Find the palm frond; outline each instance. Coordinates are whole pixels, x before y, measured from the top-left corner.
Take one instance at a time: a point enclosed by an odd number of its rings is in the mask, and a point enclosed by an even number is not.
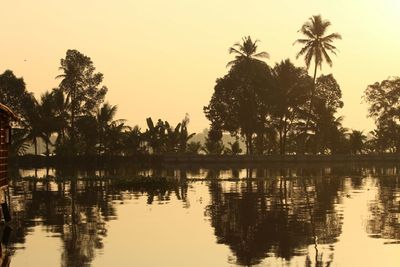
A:
[[[311,39],[315,39],[316,36],[315,35],[312,31],[308,26],[303,25],[303,26],[300,30],[301,33],[305,35]]]
[[[338,33],[334,33],[330,34],[320,39],[324,42],[331,42],[336,39],[337,39],[341,40],[342,38],[342,36]]]
[[[256,54],[254,54],[254,57],[267,58],[269,58],[269,54],[266,52],[264,51]]]
[[[332,67],[332,63],[333,64],[331,59],[325,49],[322,49],[322,52],[323,56],[330,67]]]
[[[305,46],[297,53],[296,58],[298,58],[303,55],[308,51],[310,50],[310,47],[312,47],[312,43],[310,43]]]
[[[305,57],[306,68],[309,69],[310,65],[313,55],[313,51],[312,49],[308,49],[306,53],[304,59]]]
[[[312,40],[308,39],[297,39],[293,44],[293,45],[297,43],[304,44],[306,44]]]
[[[245,56],[244,55],[244,53],[240,51],[233,47],[230,47],[228,51],[229,51],[229,54],[231,54],[235,53],[241,55]]]

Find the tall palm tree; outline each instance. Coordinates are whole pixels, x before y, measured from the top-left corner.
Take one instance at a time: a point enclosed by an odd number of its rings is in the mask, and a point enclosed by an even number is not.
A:
[[[258,40],[252,41],[251,37],[247,36],[242,38],[242,43],[237,42],[233,46],[229,48],[229,54],[235,54],[235,59],[231,61],[227,64],[227,67],[234,65],[239,62],[241,62],[245,60],[259,60],[263,58],[269,58],[269,54],[268,53],[264,51],[260,52],[257,53],[257,47],[258,49],[257,43],[259,42]]]
[[[318,65],[322,69],[322,64],[325,60],[328,65],[332,66],[332,61],[328,53],[328,52],[336,55],[337,49],[332,43],[337,39],[341,39],[341,35],[338,33],[327,34],[327,30],[331,24],[329,20],[323,20],[320,15],[315,15],[311,17],[305,22],[299,31],[305,36],[305,38],[297,39],[294,44],[298,43],[304,45],[298,53],[297,52],[296,58],[299,58],[300,56],[304,56],[305,61],[307,69],[310,67],[312,59],[314,58],[314,71],[313,82],[314,86],[312,87],[310,100],[309,111],[309,116],[307,120],[305,132],[308,130],[309,120],[310,119],[315,89],[317,70]]]

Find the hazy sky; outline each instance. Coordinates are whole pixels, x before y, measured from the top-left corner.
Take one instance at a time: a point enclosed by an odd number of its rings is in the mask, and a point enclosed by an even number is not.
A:
[[[299,47],[291,46],[298,36],[297,29],[312,15],[320,14],[333,23],[329,31],[342,33],[343,40],[335,42],[341,53],[334,60],[333,68],[323,65],[323,73],[333,73],[342,88],[345,106],[341,113],[345,116],[344,125],[351,128],[371,130],[374,121],[366,118],[366,105],[361,103],[361,97],[367,85],[400,74],[400,29],[399,24],[400,0],[289,0],[285,1],[201,0],[172,0],[144,1],[68,0],[2,1],[0,12],[1,31],[0,72],[10,68],[18,76],[23,76],[29,90],[37,96],[59,84],[57,77],[60,58],[65,57],[66,49],[76,49],[91,57],[98,71],[105,75],[104,83],[110,89],[106,99],[119,107],[118,117],[127,119],[130,125],[138,124],[144,127],[146,117],[161,118],[176,123],[188,113],[191,119],[190,130],[198,132],[209,125],[202,111],[212,95],[215,80],[227,72],[226,63],[233,58],[228,53],[229,47],[244,36],[249,35],[261,41],[259,48],[268,52],[272,56],[267,62],[271,65],[288,57],[299,66],[304,66],[303,60],[294,60]]]

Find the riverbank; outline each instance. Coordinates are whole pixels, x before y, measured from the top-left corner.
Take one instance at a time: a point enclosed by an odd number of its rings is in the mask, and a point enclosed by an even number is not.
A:
[[[289,164],[326,163],[367,163],[390,162],[400,162],[400,154],[387,154],[372,154],[350,155],[258,155],[185,155],[179,154],[157,155],[114,156],[84,156],[68,157],[52,156],[48,157],[31,155],[18,156],[10,159],[10,164],[16,166],[28,166],[39,167],[64,165],[91,166],[117,165],[122,164],[150,166],[158,166],[184,164],[195,165],[233,164],[245,165],[252,164]]]

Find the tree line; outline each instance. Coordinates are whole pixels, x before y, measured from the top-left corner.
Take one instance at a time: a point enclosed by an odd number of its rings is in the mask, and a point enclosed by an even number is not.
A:
[[[343,117],[336,115],[343,105],[341,88],[332,74],[318,76],[317,72],[324,62],[332,66],[331,54],[338,53],[333,41],[342,38],[338,33],[326,33],[331,24],[319,15],[310,17],[298,31],[303,35],[293,43],[302,45],[296,57],[304,57],[305,67],[295,66],[288,58],[271,66],[264,60],[269,58],[268,52],[258,52],[258,41],[248,36],[232,46],[228,51],[236,57],[227,64],[228,73],[216,81],[213,94],[208,105],[204,107],[205,116],[210,120],[210,126],[204,144],[189,140],[195,135],[188,130],[189,118],[187,114],[177,126],[160,119],[146,118],[147,128],[143,132],[139,126],[129,127],[124,120],[116,119],[117,107],[105,101],[108,89],[103,83],[103,73],[97,72],[91,59],[77,50],[68,50],[65,57],[60,60],[60,74],[56,77],[60,82],[58,86],[44,93],[37,99],[26,88],[23,78],[17,78],[10,69],[0,75],[0,101],[13,109],[22,118],[13,126],[12,153],[16,155],[24,154],[31,143],[37,155],[39,138],[45,143],[47,156],[53,153],[64,156],[87,155],[126,155],[175,153],[242,154],[241,141],[245,144],[247,154],[334,154],[378,152],[397,152],[400,147],[400,125],[399,116],[400,78],[395,77],[368,86],[363,99],[369,104],[369,116],[374,118],[377,126],[368,136],[362,131],[346,129],[342,124]],[[236,140],[227,144],[222,142],[223,133],[228,133]],[[308,75],[308,68],[314,67],[313,76]]]
[[[236,57],[226,65],[230,68],[226,75],[217,79],[212,97],[208,105],[204,107],[204,111],[211,124],[208,139],[216,155],[222,153],[222,133],[227,132],[244,140],[247,154],[355,154],[375,152],[397,152],[397,130],[400,125],[395,120],[395,114],[398,109],[398,78],[368,86],[365,92],[364,100],[370,105],[369,116],[375,118],[377,129],[367,134],[362,131],[344,128],[342,124],[343,117],[337,115],[343,105],[341,88],[332,74],[317,76],[318,70],[325,63],[332,65],[331,55],[337,55],[337,49],[334,42],[342,37],[337,33],[327,33],[331,23],[319,15],[310,17],[302,26],[299,31],[302,36],[293,43],[302,45],[296,57],[304,57],[305,67],[297,67],[288,58],[271,66],[264,60],[270,58],[267,52],[258,50],[258,40],[254,40],[249,36],[243,38],[241,42],[234,44],[228,51]],[[313,77],[308,74],[309,67],[313,67]],[[379,95],[386,91],[387,95]]]

